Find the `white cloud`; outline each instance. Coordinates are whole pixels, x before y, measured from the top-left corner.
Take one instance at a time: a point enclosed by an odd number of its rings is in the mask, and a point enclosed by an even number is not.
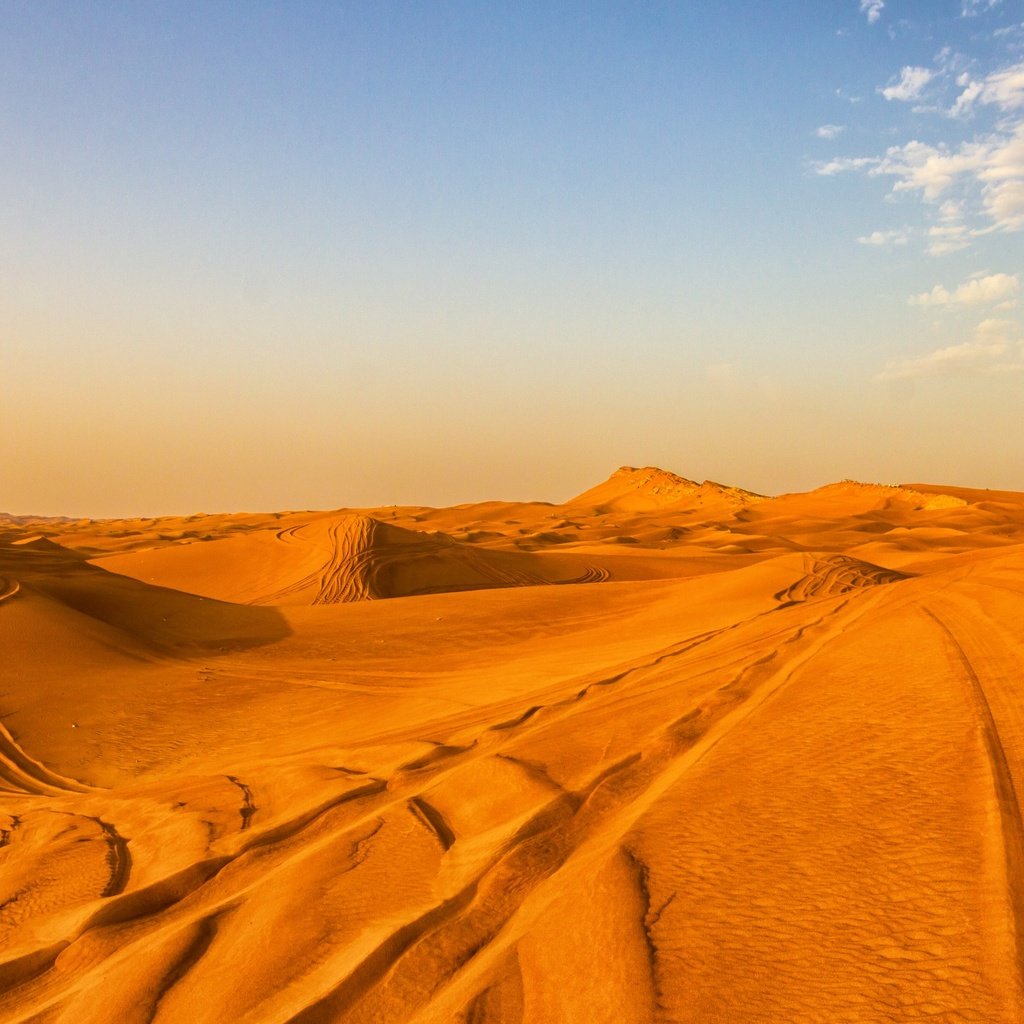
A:
[[[849,159],[830,173],[866,166],[870,175],[892,175],[898,179],[892,188],[894,193],[919,190],[927,201],[935,202],[961,178],[981,187],[981,203],[995,230],[1019,230],[1024,228],[1024,121],[1009,135],[993,135],[979,141],[964,143],[956,150],[927,145],[916,141],[888,150],[884,158],[874,164],[857,162],[860,158]]]
[[[1003,0],[962,0],[962,17],[972,17],[998,6]]]
[[[910,304],[924,307],[945,306],[973,306],[994,303],[1004,304],[1015,296],[1019,290],[1019,277],[1014,274],[998,273],[992,275],[976,277],[960,285],[951,292],[941,285],[937,285],[929,292],[924,292],[911,297]]]
[[[963,87],[963,92],[959,95],[948,113],[953,117],[960,117],[969,112],[983,91],[984,85],[980,82],[973,81],[962,75],[957,84]]]
[[[987,76],[980,97],[981,102],[995,105],[1005,112],[1024,108],[1024,61],[1005,69]]]
[[[994,38],[1003,38],[1015,35],[1023,31],[1024,29],[1024,22],[1020,23],[1020,24],[1008,26],[994,30],[993,34]]]
[[[880,247],[890,245],[905,245],[909,238],[909,233],[906,229],[894,230],[885,231],[877,230],[872,232],[868,235],[858,237],[857,241],[861,244]]]
[[[982,200],[984,208],[996,228],[1004,230],[1024,230],[1024,122],[1020,122],[1012,134],[991,142],[986,151],[984,165],[978,174],[978,180],[983,183]]]
[[[889,202],[912,198],[923,203],[927,220],[907,236],[921,239],[928,255],[943,256],[983,244],[980,239],[995,232],[1024,232],[1024,58],[1024,47],[1016,41],[998,45],[998,51],[1017,55],[1001,67],[976,55],[969,57],[949,46],[936,45],[933,63],[926,67],[907,64],[878,92],[888,100],[907,101],[916,115],[934,115],[919,129],[922,134],[873,155],[854,154],[837,156],[808,164],[815,174],[826,176],[853,173],[889,180]],[[964,0],[963,9],[967,18],[998,7],[1001,14],[1012,6],[985,0]],[[866,245],[898,244],[883,231],[865,234],[857,240]],[[834,126],[824,124],[816,131],[820,138],[829,139]],[[946,115],[950,120],[933,118],[935,114]],[[979,125],[966,131],[967,124]]]
[[[883,157],[842,157],[812,164],[815,174],[830,176],[849,171],[862,171],[873,177],[890,176],[896,179],[892,187],[892,194],[919,192],[927,203],[940,203],[940,224],[929,233],[936,239],[956,239],[956,248],[963,248],[970,237],[994,231],[1024,230],[1024,120],[1009,129],[963,143],[954,149],[942,144],[935,146],[915,140],[888,149]],[[964,225],[962,204],[945,198],[955,186],[961,194],[973,195],[975,207],[986,213],[991,222],[990,227],[971,231]],[[940,246],[939,252],[956,251]]]
[[[953,200],[947,200],[940,205],[939,210],[939,215],[942,220],[946,222],[958,222],[962,219],[963,213],[963,203]]]
[[[934,256],[942,256],[964,250],[970,246],[970,230],[963,224],[950,223],[952,224],[937,225],[930,228],[928,233],[929,243],[927,250],[928,254]]]
[[[996,224],[1008,230],[1019,230],[1024,228],[1024,180],[1015,180],[988,187],[985,191],[984,200],[986,211]]]
[[[963,89],[948,113],[955,117],[971,112],[977,104],[993,105],[1005,113],[1024,108],[1024,61],[990,74],[981,80],[974,80],[964,73],[957,78],[957,85]]]
[[[846,171],[863,169],[880,163],[879,158],[859,157],[855,158],[835,158],[829,161],[817,162],[813,165],[815,173],[824,176],[832,176]]]
[[[1019,327],[1008,320],[986,319],[976,327],[971,339],[960,344],[940,348],[922,357],[889,362],[876,379],[886,381],[917,378],[986,375],[1024,370],[1024,348]]]
[[[846,129],[844,125],[826,124],[820,126],[815,130],[815,134],[818,138],[825,139],[834,139]]]
[[[958,176],[983,169],[985,165],[986,151],[982,144],[964,144],[957,150],[951,151],[943,145],[937,147],[913,140],[905,145],[888,148],[885,155],[869,172],[873,175],[891,175],[899,179],[892,188],[894,192],[920,190],[926,200],[935,201],[950,187]]]
[[[879,19],[885,4],[884,0],[860,0],[860,11],[866,14],[867,20],[869,24],[876,23]]]
[[[934,77],[934,72],[927,68],[914,66],[906,66],[902,69],[898,82],[880,90],[883,96],[888,100],[912,101],[919,98],[924,88]]]

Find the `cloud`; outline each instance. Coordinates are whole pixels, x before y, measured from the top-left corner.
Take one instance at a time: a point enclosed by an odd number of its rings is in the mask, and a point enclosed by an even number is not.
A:
[[[889,176],[896,179],[891,190],[893,194],[919,192],[927,203],[939,203],[956,185],[960,192],[974,195],[976,204],[991,220],[990,228],[971,231],[961,222],[962,210],[959,203],[943,202],[940,208],[941,225],[929,233],[937,239],[957,239],[959,249],[973,236],[993,231],[1015,231],[1024,229],[1024,120],[1004,132],[996,132],[951,148],[942,143],[936,146],[915,140],[888,149],[883,157],[841,157],[812,164],[815,174],[830,176],[850,171],[863,171],[872,177]],[[949,209],[958,210],[956,217],[948,214]]]
[[[1005,112],[1024,108],[1024,61],[1015,65],[990,75],[986,78],[980,97],[981,102],[995,105]]]
[[[1013,134],[989,145],[985,153],[985,161],[977,179],[983,183],[982,200],[984,208],[996,228],[1015,231],[1024,228],[1024,121],[1017,125]]]
[[[922,357],[889,362],[884,370],[876,376],[876,380],[887,381],[918,378],[972,376],[1024,371],[1024,348],[1019,327],[1008,320],[986,319],[976,327],[971,339],[960,344],[938,349]]]
[[[892,188],[894,192],[920,190],[928,201],[935,201],[948,189],[959,176],[972,172],[980,172],[985,166],[987,151],[983,144],[973,143],[963,144],[959,149],[951,151],[944,145],[934,146],[913,140],[902,146],[890,147],[883,158],[876,161],[869,172],[872,176],[889,175],[898,179]]]
[[[880,247],[890,245],[902,246],[906,244],[909,238],[909,232],[905,229],[898,230],[894,229],[885,231],[877,230],[872,232],[868,235],[857,237],[857,241],[861,244]]]
[[[962,0],[962,8],[961,13],[962,17],[972,17],[984,12],[992,9],[1000,4],[1003,0]]]
[[[818,138],[825,139],[834,139],[846,129],[844,125],[826,124],[819,127],[815,130],[815,134]]]
[[[961,179],[980,188],[981,205],[991,221],[993,229],[1015,231],[1024,228],[1024,121],[1008,135],[994,134],[978,141],[964,143],[954,150],[913,141],[901,147],[891,147],[882,159],[874,163],[860,161],[864,158],[853,158],[832,172],[863,167],[872,175],[891,175],[898,179],[892,188],[894,193],[919,190],[926,201],[935,202]]]
[[[951,116],[958,117],[971,112],[977,104],[991,105],[1006,113],[1024,108],[1024,61],[992,73],[980,80],[973,80],[965,73],[957,78],[957,85],[963,89],[948,112]]]
[[[860,0],[859,6],[861,12],[866,14],[867,20],[869,24],[876,23],[879,19],[885,4],[884,0]]]
[[[894,195],[917,192],[930,204],[939,204],[939,224],[930,229],[931,254],[939,255],[965,248],[972,238],[993,231],[1015,231],[1024,229],[1024,120],[1005,132],[998,132],[950,148],[944,144],[935,146],[915,140],[888,149],[883,157],[840,157],[811,164],[815,173],[826,177],[850,171],[862,171],[873,177],[888,176],[896,179],[891,190]],[[961,194],[973,195],[975,208],[986,214],[992,224],[987,228],[969,229],[963,221],[963,203],[944,198],[956,186]]]
[[[888,100],[912,101],[919,98],[923,89],[934,78],[934,72],[927,68],[914,66],[905,66],[902,70],[898,82],[880,90],[882,95]]]
[[[990,186],[985,190],[984,203],[987,212],[995,223],[1009,230],[1019,230],[1024,228],[1024,181],[1016,180]]]
[[[964,250],[970,246],[971,233],[965,224],[947,224],[932,226],[928,232],[929,242],[927,250],[928,254],[936,257],[950,254]]]
[[[962,77],[958,82],[964,89],[948,112],[951,117],[960,117],[970,112],[974,104],[982,93],[984,88],[983,83],[970,80]]]
[[[951,292],[941,285],[937,285],[929,292],[924,292],[913,296],[909,299],[910,304],[924,307],[949,306],[972,306],[995,303],[1003,303],[1013,299],[1019,289],[1019,276],[1003,273],[992,274],[992,275],[976,277],[962,284]]]
[[[859,157],[855,158],[835,158],[829,161],[821,161],[814,163],[813,167],[816,174],[824,176],[832,176],[846,171],[855,170],[871,167],[880,163],[879,158]]]
[[[906,236],[920,238],[927,254],[940,257],[970,249],[991,233],[1024,232],[1024,22],[1020,23],[1020,40],[994,44],[994,51],[1005,56],[984,58],[980,48],[970,57],[939,41],[929,67],[907,64],[877,93],[889,101],[909,102],[913,113],[927,117],[909,140],[870,155],[854,152],[808,163],[808,168],[821,177],[855,173],[871,178],[889,179],[888,201],[912,199],[922,204],[926,220]],[[997,14],[1008,12],[1011,5],[991,0],[963,0],[963,14],[969,18],[998,8]],[[857,241],[866,245],[900,244],[883,231],[861,235]],[[824,124],[815,133],[822,139],[846,138],[831,134],[834,125]],[[984,36],[994,43],[990,30]],[[1006,53],[1016,54],[1007,63]]]

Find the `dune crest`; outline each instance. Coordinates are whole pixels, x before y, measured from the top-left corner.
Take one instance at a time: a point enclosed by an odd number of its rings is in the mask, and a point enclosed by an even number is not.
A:
[[[607,480],[565,502],[570,506],[593,506],[615,511],[644,511],[703,502],[710,499],[718,499],[737,506],[763,500],[763,496],[738,488],[707,481],[700,483],[652,466],[641,468],[622,466]]]

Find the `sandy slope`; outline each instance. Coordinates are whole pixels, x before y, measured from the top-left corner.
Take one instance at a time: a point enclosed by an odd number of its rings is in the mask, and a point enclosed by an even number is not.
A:
[[[649,470],[626,470],[564,506],[490,503],[447,509],[397,508],[111,522],[0,519],[0,1021],[40,1024],[422,1022],[1020,1021],[1024,1013],[1024,832],[1018,797],[1024,786],[1024,495],[915,485],[893,488],[846,483],[770,500]]]

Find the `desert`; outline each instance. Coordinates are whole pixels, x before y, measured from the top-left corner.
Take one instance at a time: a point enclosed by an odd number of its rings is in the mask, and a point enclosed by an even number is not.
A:
[[[1024,1024],[1024,0],[643,1],[445,0],[0,0],[0,1024]]]
[[[419,1022],[1020,1020],[1024,751],[1024,494],[933,485],[842,482],[775,498],[658,469],[625,467],[571,500],[108,520],[5,516],[0,521],[0,587],[2,844],[0,848],[0,1020],[13,1024]]]

